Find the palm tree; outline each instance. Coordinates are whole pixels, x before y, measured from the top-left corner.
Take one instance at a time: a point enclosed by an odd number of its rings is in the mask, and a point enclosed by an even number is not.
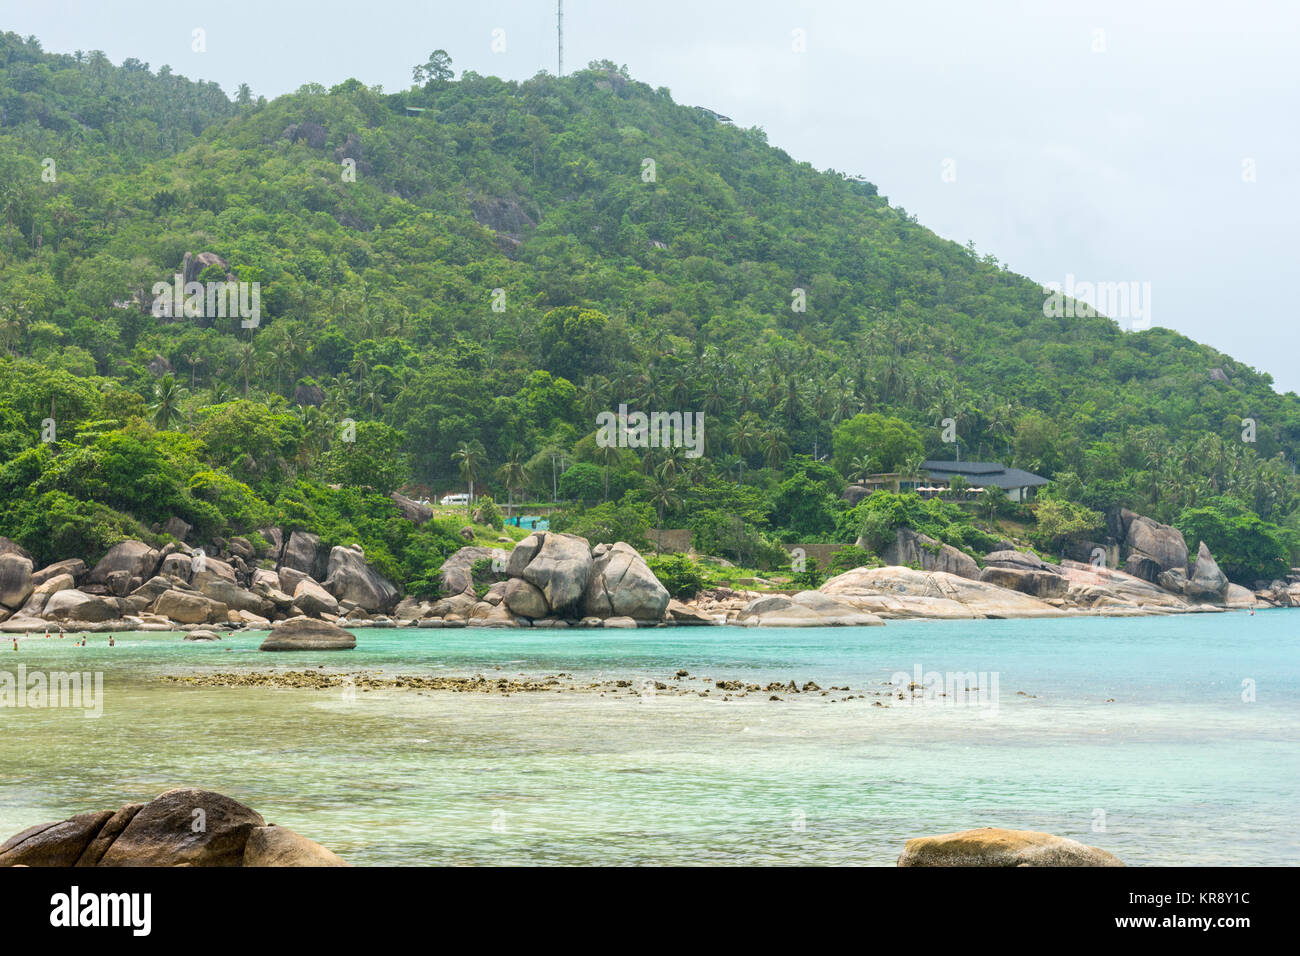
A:
[[[302,445],[302,457],[305,464],[309,464],[328,447],[328,440],[333,430],[333,424],[320,407],[300,404],[298,414],[303,426],[304,439]]]
[[[664,452],[659,469],[671,479],[676,480],[683,471],[685,456],[684,450],[675,444]]]
[[[805,401],[803,395],[804,387],[800,372],[793,369],[786,375],[781,392],[779,408],[788,426],[793,428],[803,416]]]
[[[609,497],[609,474],[611,462],[617,464],[620,458],[618,447],[611,445],[604,445],[596,447],[595,456],[596,460],[603,466],[604,478],[604,496],[602,500],[607,501]]]
[[[365,378],[370,371],[370,367],[369,363],[364,356],[356,355],[352,360],[349,366],[349,371],[357,377],[358,399],[359,403],[362,399],[362,391]]]
[[[924,462],[925,460],[923,455],[914,455],[904,460],[900,466],[900,480],[915,484],[919,482],[921,477],[924,472]]]
[[[154,384],[154,401],[150,403],[149,409],[153,416],[154,426],[160,430],[170,430],[174,424],[182,420],[183,416],[180,407],[180,402],[185,392],[184,388],[177,383],[173,375],[169,373]]]
[[[203,364],[204,358],[202,354],[196,349],[196,350],[184,356],[191,369],[191,389],[195,388],[196,384],[196,372],[199,365]]]
[[[728,363],[718,359],[712,355],[706,355],[702,377],[704,384],[703,410],[711,419],[720,416],[726,408],[726,390],[733,377]]]
[[[776,470],[789,455],[790,451],[786,431],[778,426],[772,426],[763,435],[763,447],[765,460],[769,468]]]
[[[526,481],[526,477],[523,458],[519,447],[515,446],[511,449],[509,456],[497,471],[497,476],[506,487],[508,496],[507,518],[513,515],[513,495],[516,490],[521,490]]]
[[[649,502],[656,508],[658,519],[658,527],[662,529],[665,509],[675,509],[681,506],[681,500],[678,494],[678,484],[675,478],[666,475],[661,471],[652,476],[647,489],[649,494]],[[658,549],[658,544],[656,539],[656,549]]]
[[[236,363],[237,373],[242,374],[244,382],[243,394],[246,399],[248,397],[250,376],[257,365],[257,354],[252,342],[241,342],[236,347]]]
[[[873,473],[874,470],[870,454],[862,454],[864,455],[854,456],[848,463],[848,472],[846,476],[850,481],[858,481]]]
[[[746,375],[741,377],[736,397],[738,410],[742,417],[752,411],[755,402],[753,381],[750,376]]]
[[[373,377],[366,385],[364,391],[362,399],[369,404],[372,417],[376,415],[380,406],[383,404],[383,399],[385,392],[383,383],[379,381],[377,377]]]
[[[738,470],[743,470],[743,460],[738,456],[732,453],[728,453],[716,459],[716,469],[724,475],[728,475],[733,471]]]
[[[15,312],[6,311],[4,317],[0,318],[0,343],[8,353],[15,354],[15,346],[21,341],[23,333],[23,325]]]
[[[210,385],[207,390],[209,398],[205,404],[212,405],[216,405],[223,404],[230,401],[232,393],[230,385],[220,380],[215,380]]]
[[[608,397],[610,390],[610,382],[601,375],[586,377],[579,389],[579,404],[586,420],[594,420],[597,414],[608,407]]]
[[[296,323],[277,323],[269,328],[264,335],[263,345],[268,349],[271,363],[276,375],[276,391],[282,391],[282,383],[285,373],[294,371],[301,354],[300,337],[297,333]]]
[[[470,442],[460,442],[456,451],[452,453],[451,459],[458,462],[461,476],[468,486],[469,496],[469,505],[474,501],[474,487],[485,465],[486,450],[480,440],[475,439]]]
[[[685,366],[680,366],[671,374],[671,383],[669,387],[669,398],[674,408],[685,409],[690,402],[691,388],[691,377]]]
[[[730,439],[734,453],[740,458],[740,475],[742,479],[745,458],[753,453],[758,446],[759,432],[759,421],[753,413],[746,413],[736,422],[731,431]]]

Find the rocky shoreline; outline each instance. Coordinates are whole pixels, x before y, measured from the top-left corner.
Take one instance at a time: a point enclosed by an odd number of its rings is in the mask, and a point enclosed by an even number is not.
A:
[[[1059,617],[1084,614],[1105,617],[1211,612],[1300,605],[1300,569],[1251,590],[1229,582],[1203,542],[1192,560],[1179,531],[1124,511],[1109,548],[1125,551],[1124,571],[1107,568],[1104,560],[1051,562],[1008,545],[984,556],[982,566],[962,551],[904,528],[884,551],[889,567],[858,567],[832,578],[816,590],[791,592],[708,589],[686,602],[672,598],[636,550],[623,542],[590,546],[585,538],[554,532],[534,532],[509,550],[468,545],[446,559],[440,572],[441,599],[406,598],[368,563],[360,547],[325,547],[316,534],[262,528],[259,548],[243,538],[217,539],[206,550],[175,541],[156,549],[140,541],[121,541],[92,567],[74,557],[37,570],[23,549],[0,537],[0,633],[19,634],[51,631],[187,631],[193,639],[218,639],[222,630],[269,630],[286,638],[267,642],[266,650],[352,646],[331,630],[370,627],[536,627],[759,626],[763,627],[878,626],[889,620]],[[310,643],[312,631],[331,635],[321,646]],[[183,538],[189,529],[169,526],[168,532]]]
[[[890,689],[854,690],[846,684],[823,688],[814,681],[770,681],[761,683],[693,676],[683,669],[661,679],[645,677],[592,680],[578,678],[564,672],[538,677],[492,677],[484,676],[410,675],[382,676],[383,671],[327,672],[322,669],[311,670],[223,672],[160,676],[159,681],[187,686],[236,688],[263,687],[283,689],[368,691],[385,690],[428,692],[472,693],[503,696],[518,694],[559,693],[633,697],[703,697],[718,700],[744,699],[752,695],[760,700],[783,701],[803,694],[810,698],[828,698],[830,702],[904,696],[889,682],[881,685]],[[890,706],[878,699],[875,706]]]

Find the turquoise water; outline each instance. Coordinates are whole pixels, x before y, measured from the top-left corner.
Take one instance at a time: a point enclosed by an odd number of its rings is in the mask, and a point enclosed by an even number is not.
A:
[[[987,825],[1046,830],[1109,849],[1131,864],[1293,864],[1300,860],[1300,654],[1300,613],[1271,612],[1107,620],[904,622],[863,629],[359,630],[357,651],[337,653],[259,654],[260,634],[195,645],[172,634],[121,635],[114,649],[94,634],[86,648],[43,638],[0,644],[0,670],[98,670],[104,674],[104,716],[92,720],[71,709],[0,709],[0,837],[42,821],[149,797],[174,785],[220,789],[337,851],[353,863],[893,864],[907,837]],[[494,695],[399,691],[356,692],[179,686],[157,680],[163,674],[318,667],[400,674],[573,675],[577,677],[669,680],[679,668],[696,677],[848,685],[867,698],[835,702],[815,694],[745,697],[554,693]],[[919,667],[925,672],[974,671],[987,694],[996,679],[996,703],[899,702],[884,681]]]

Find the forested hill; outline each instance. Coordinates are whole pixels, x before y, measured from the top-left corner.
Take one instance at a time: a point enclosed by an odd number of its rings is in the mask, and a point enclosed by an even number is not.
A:
[[[1300,434],[1300,401],[1273,392],[1270,378],[1165,328],[1126,333],[1108,318],[1046,318],[1042,286],[926,229],[867,182],[798,162],[755,129],[739,129],[603,63],[562,79],[542,74],[522,84],[468,73],[454,80],[436,56],[424,85],[389,94],[352,79],[329,90],[313,84],[269,102],[128,61],[116,68],[100,54],[47,55],[34,40],[0,36],[0,343],[7,352],[0,391],[1,494],[9,535],[24,533],[19,506],[52,492],[148,525],[187,505],[195,466],[245,486],[270,510],[302,483],[448,488],[469,470],[494,494],[550,492],[552,459],[596,462],[595,413],[617,407],[705,412],[706,456],[657,507],[683,522],[698,484],[727,477],[769,495],[795,455],[830,451],[835,427],[865,411],[910,425],[931,457],[953,458],[939,422],[956,419],[962,458],[994,458],[1055,478],[1062,494],[1097,509],[1122,503],[1169,520],[1206,499],[1227,495],[1266,519],[1289,524],[1299,499],[1292,467]],[[52,399],[61,439],[87,456],[120,432],[147,444],[168,430],[179,488],[154,500],[72,474],[39,439]],[[260,325],[242,329],[238,319],[156,318],[149,310],[154,285],[179,271],[187,254],[211,253],[199,278],[260,283]],[[655,456],[623,454],[609,496],[655,497]],[[360,421],[373,466],[346,465],[336,441],[343,418]],[[833,450],[841,475],[903,464],[869,446],[866,459]],[[746,504],[745,517],[773,535],[791,523],[778,504]],[[1256,421],[1256,442],[1242,442],[1243,418]]]

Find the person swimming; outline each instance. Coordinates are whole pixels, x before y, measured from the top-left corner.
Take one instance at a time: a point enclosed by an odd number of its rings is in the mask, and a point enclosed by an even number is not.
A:
[[[115,639],[111,634],[108,641],[108,644],[110,647],[115,646]]]

